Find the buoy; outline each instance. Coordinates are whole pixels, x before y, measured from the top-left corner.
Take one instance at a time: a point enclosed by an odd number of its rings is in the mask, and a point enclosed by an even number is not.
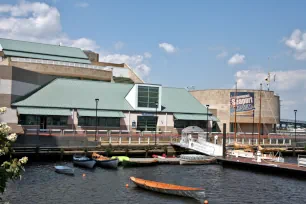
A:
[[[84,172],[82,176],[85,177],[86,177],[86,174]]]
[[[128,184],[124,185],[126,186],[127,189],[129,185]]]
[[[206,200],[205,199],[204,204],[208,204],[208,201]]]

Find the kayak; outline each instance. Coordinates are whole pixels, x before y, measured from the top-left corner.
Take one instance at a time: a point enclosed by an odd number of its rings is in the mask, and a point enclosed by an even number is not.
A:
[[[138,186],[138,187],[157,192],[167,194],[181,196],[190,197],[194,198],[205,197],[205,193],[204,189],[200,188],[196,188],[183,186],[176,185],[164,183],[153,181],[146,180],[138,178],[132,177],[130,177],[130,180]]]

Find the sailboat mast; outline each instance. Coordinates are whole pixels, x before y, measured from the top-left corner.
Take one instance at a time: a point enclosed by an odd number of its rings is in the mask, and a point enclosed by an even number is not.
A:
[[[235,109],[234,116],[234,142],[236,142],[237,127],[237,113],[236,115],[237,109],[237,81],[235,84],[235,104],[234,111]]]
[[[262,90],[262,84],[260,84],[260,92],[259,90],[260,98],[259,115],[258,130],[258,145],[260,145],[260,141],[261,127],[261,110],[262,96],[261,92]]]

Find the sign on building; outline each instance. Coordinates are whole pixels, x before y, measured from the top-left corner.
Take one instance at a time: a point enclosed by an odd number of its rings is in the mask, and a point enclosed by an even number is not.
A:
[[[254,105],[254,93],[252,92],[230,92],[230,112],[231,116],[234,116],[235,112],[235,107],[237,104],[236,114],[237,116],[248,117],[252,117]],[[236,97],[236,102],[235,100]]]

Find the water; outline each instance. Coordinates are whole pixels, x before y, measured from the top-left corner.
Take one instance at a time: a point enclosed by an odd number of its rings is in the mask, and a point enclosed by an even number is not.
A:
[[[54,173],[54,163],[33,163],[27,167],[22,180],[9,183],[7,190],[4,195],[4,200],[9,201],[13,204],[21,203],[26,204],[42,203],[47,204],[59,204],[63,203],[90,204],[112,203],[137,204],[160,204],[203,203],[204,197],[200,200],[165,195],[143,190],[137,187],[128,180],[130,176],[182,185],[197,187],[204,187],[206,190],[206,198],[210,204],[217,203],[263,203],[267,204],[294,203],[306,203],[306,180],[301,180],[292,178],[269,175],[227,168],[217,165],[191,166],[169,165],[161,165],[154,167],[130,168],[120,168],[117,170],[107,170],[99,168],[91,170],[75,167],[75,176],[68,176]],[[55,163],[57,164],[65,164],[72,167],[72,163]],[[129,183],[128,189],[124,186]],[[82,174],[86,174],[85,178]]]

